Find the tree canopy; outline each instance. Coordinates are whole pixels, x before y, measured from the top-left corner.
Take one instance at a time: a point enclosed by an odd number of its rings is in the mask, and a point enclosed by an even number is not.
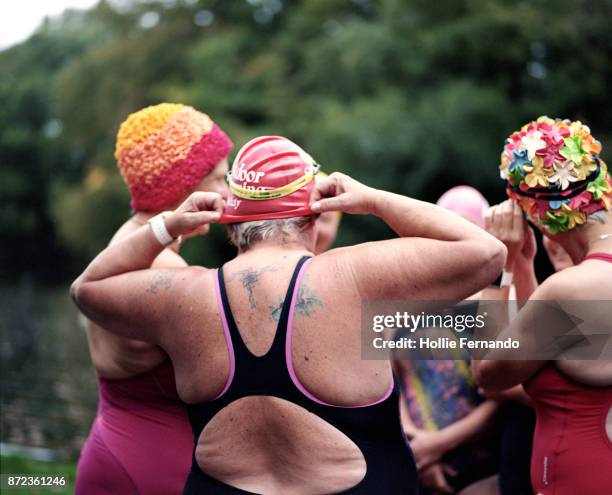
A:
[[[42,280],[65,281],[102,248],[129,212],[127,191],[118,174],[113,154],[117,128],[130,112],[163,101],[187,103],[208,114],[240,145],[258,134],[282,134],[296,141],[321,163],[325,171],[342,170],[371,185],[433,201],[449,187],[462,183],[478,187],[492,203],[505,197],[497,166],[505,137],[522,124],[541,115],[583,120],[602,143],[604,160],[612,143],[612,108],[608,103],[612,79],[612,43],[608,32],[612,15],[610,0],[256,0],[113,1],[102,0],[89,11],[70,11],[45,23],[25,42],[0,53],[0,180],[3,271],[12,274],[28,272]],[[190,260],[211,266],[228,257],[229,248],[222,229],[217,228],[205,250],[198,241],[187,247]],[[339,244],[375,239],[388,234],[380,222],[344,218]]]

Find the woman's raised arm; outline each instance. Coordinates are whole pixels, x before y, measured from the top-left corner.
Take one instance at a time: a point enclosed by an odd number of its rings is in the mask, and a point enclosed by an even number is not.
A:
[[[370,188],[343,174],[334,173],[327,179],[318,183],[313,196],[312,210],[317,213],[335,210],[355,214],[370,214],[380,217],[400,238],[356,245],[331,251],[344,259],[345,265],[355,282],[363,299],[378,299],[459,300],[469,296],[491,283],[501,272],[505,259],[506,249],[502,243],[475,225],[455,214],[435,205],[388,192]]]
[[[149,269],[164,247],[147,224],[129,236],[103,250],[90,264],[71,286],[71,296],[83,314],[106,329],[123,336],[155,342],[159,341],[159,329],[167,322],[167,318],[174,309],[176,300],[194,280],[194,275],[204,269],[198,268],[188,268]],[[163,220],[167,233],[173,238],[206,230],[209,224],[218,222],[223,208],[223,201],[220,195],[215,193],[196,192],[189,196],[182,205]]]

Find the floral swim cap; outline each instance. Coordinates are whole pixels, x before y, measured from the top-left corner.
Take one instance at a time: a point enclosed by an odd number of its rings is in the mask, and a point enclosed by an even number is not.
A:
[[[585,222],[588,216],[597,211],[610,209],[612,194],[612,180],[608,174],[606,165],[599,155],[602,148],[600,143],[593,138],[588,127],[579,121],[554,119],[543,116],[509,135],[501,155],[500,177],[507,182],[507,195],[516,200],[532,221],[541,225],[552,235],[568,231]]]
[[[226,134],[206,115],[189,106],[181,104],[162,103],[154,106],[150,106],[132,114],[122,123],[118,131],[115,154],[120,172],[129,189],[131,196],[131,208],[140,211],[160,211],[168,208],[175,204],[194,189],[201,180],[231,151],[233,144]]]

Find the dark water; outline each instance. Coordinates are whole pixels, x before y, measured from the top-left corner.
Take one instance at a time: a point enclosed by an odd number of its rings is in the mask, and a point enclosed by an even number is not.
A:
[[[76,459],[89,430],[97,403],[95,375],[90,362],[85,334],[78,320],[78,314],[68,295],[68,287],[50,288],[38,287],[26,278],[12,285],[0,287],[0,441],[4,443],[52,449],[59,458]]]

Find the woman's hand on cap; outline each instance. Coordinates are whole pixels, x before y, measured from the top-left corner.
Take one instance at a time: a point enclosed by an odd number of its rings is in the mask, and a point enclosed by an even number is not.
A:
[[[218,223],[223,212],[224,204],[223,198],[220,194],[211,192],[194,192],[173,212],[165,220],[166,228],[172,237],[185,236],[191,236],[195,234],[205,234],[208,230],[208,224],[214,223]]]
[[[323,213],[329,211],[339,211],[354,214],[367,214],[372,213],[375,202],[376,190],[361,183],[342,173],[334,172],[328,177],[318,182],[313,191],[311,208],[314,213]]]

